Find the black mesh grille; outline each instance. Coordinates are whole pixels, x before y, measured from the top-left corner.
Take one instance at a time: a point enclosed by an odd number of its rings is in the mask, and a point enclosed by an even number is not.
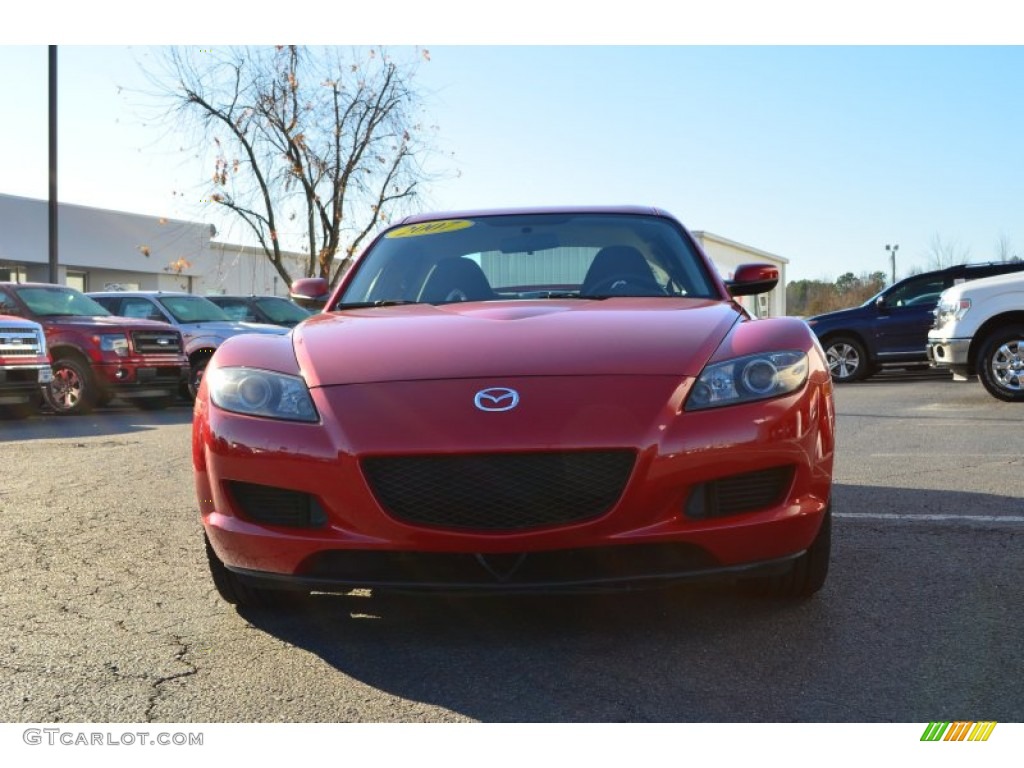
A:
[[[632,470],[636,454],[627,450],[604,451],[388,457],[366,458],[362,463],[364,473],[377,500],[388,513],[403,521],[424,526],[492,531],[510,531],[581,522],[601,516],[612,508],[620,496]]]
[[[258,484],[239,482],[229,482],[228,486],[239,510],[245,517],[262,524],[292,527],[318,527],[326,522],[325,514],[314,497],[302,492]]]
[[[133,331],[132,336],[136,352],[140,354],[178,354],[181,349],[181,338],[178,333],[167,331]]]
[[[687,513],[690,517],[699,518],[717,517],[742,513],[773,506],[779,503],[791,485],[794,471],[793,466],[784,466],[731,476],[695,486],[687,503]]]

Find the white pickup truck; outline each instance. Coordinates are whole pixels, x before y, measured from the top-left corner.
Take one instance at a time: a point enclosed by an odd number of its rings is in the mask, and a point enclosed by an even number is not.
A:
[[[927,354],[932,367],[950,370],[958,381],[977,374],[988,392],[998,399],[1014,402],[1024,402],[1024,274],[1020,272],[969,281],[946,289],[942,294],[935,312],[935,323],[928,335]]]

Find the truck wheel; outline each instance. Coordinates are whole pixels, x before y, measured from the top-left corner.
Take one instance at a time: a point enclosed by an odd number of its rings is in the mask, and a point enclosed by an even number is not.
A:
[[[995,330],[988,335],[981,346],[976,367],[982,384],[989,393],[999,399],[1011,402],[1024,402],[1024,325],[1009,325]]]
[[[203,357],[192,362],[187,385],[187,397],[190,401],[194,401],[198,393],[201,383],[203,375],[210,359],[209,357]]]
[[[44,389],[44,398],[51,409],[58,415],[73,415],[89,413],[93,408],[97,397],[97,388],[91,371],[87,364],[74,358],[62,358],[52,362],[53,377],[51,383]]]
[[[824,345],[827,360],[833,380],[838,383],[846,383],[862,380],[870,374],[870,365],[863,345],[854,337],[838,336],[827,339]]]

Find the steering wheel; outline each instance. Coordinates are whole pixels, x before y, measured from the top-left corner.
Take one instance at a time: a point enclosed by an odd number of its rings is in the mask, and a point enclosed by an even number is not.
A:
[[[626,273],[612,274],[594,283],[583,296],[600,295],[625,296],[662,296],[667,294],[666,290],[651,276]]]

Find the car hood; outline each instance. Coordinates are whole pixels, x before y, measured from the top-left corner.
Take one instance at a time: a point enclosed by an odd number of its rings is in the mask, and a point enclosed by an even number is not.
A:
[[[83,329],[96,329],[100,331],[147,330],[176,330],[173,326],[165,322],[138,318],[128,318],[117,316],[44,316],[39,319],[40,324],[51,327],[64,326],[79,326]]]
[[[652,299],[614,298],[601,301],[560,300],[462,303],[434,306],[425,304],[353,310],[313,316],[293,331],[294,350],[301,370],[310,386],[439,379],[523,376],[628,375],[697,375],[741,315],[737,308],[726,302],[689,299]]]
[[[209,321],[196,323],[179,323],[181,330],[191,336],[206,335],[214,335],[220,337],[227,337],[244,333],[259,333],[281,335],[288,333],[290,329],[275,325],[240,321]]]
[[[842,321],[850,319],[858,318],[867,314],[872,307],[870,306],[859,305],[816,315],[806,318],[809,323],[814,324],[819,322]]]

